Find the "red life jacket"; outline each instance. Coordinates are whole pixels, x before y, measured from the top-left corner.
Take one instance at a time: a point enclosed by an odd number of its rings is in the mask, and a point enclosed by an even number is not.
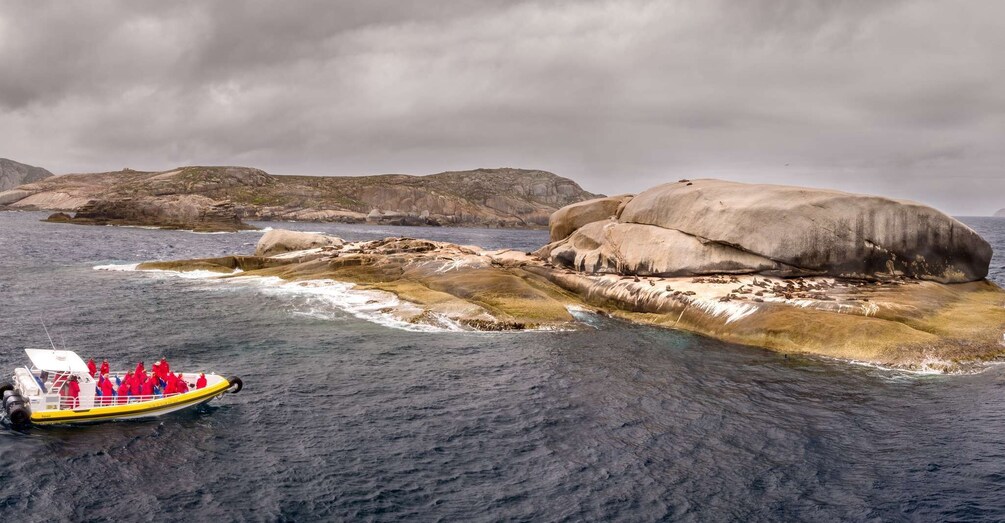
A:
[[[200,389],[204,388],[207,384],[207,380],[204,374],[201,374],[196,383],[196,389]]]
[[[117,392],[118,394],[118,403],[122,404],[126,403],[128,398],[129,392],[129,388],[127,383],[124,381],[119,387]]]
[[[176,387],[176,381],[174,380],[168,380],[164,390],[165,395],[173,394],[177,392]]]
[[[177,392],[182,393],[188,392],[188,385],[183,379],[179,377],[176,382],[177,383],[176,388]]]
[[[100,372],[102,375],[106,375],[110,373],[110,367],[108,362],[107,361],[103,361],[100,368]]]
[[[170,371],[170,367],[166,359],[162,358],[160,362],[160,366],[162,370],[162,371],[166,376]]]
[[[68,384],[68,394],[70,398],[72,398],[71,408],[77,408],[79,405],[79,397],[80,389],[79,384],[75,381],[70,381]]]
[[[88,372],[92,378],[96,376],[97,369],[96,365],[93,359],[89,359],[87,363]]]

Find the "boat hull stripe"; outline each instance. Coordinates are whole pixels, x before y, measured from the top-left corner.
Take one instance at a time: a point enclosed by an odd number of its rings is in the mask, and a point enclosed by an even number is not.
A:
[[[130,418],[147,413],[153,416],[158,412],[166,413],[183,407],[205,402],[226,391],[232,385],[225,379],[220,383],[205,389],[200,389],[198,394],[189,397],[188,393],[173,397],[155,400],[158,404],[154,406],[148,406],[143,403],[100,407],[77,411],[52,411],[32,412],[31,419],[33,424],[49,424],[119,418]]]

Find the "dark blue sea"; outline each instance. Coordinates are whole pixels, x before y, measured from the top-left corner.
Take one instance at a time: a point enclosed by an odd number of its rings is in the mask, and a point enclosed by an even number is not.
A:
[[[809,357],[789,357],[676,332],[600,319],[579,331],[498,334],[406,331],[338,304],[339,296],[313,296],[271,287],[126,271],[94,270],[96,266],[252,252],[260,233],[213,234],[42,223],[43,213],[0,213],[0,368],[6,373],[26,362],[22,349],[49,346],[41,322],[48,324],[57,345],[122,366],[166,356],[174,369],[210,370],[244,378],[245,389],[201,408],[156,420],[16,431],[0,426],[0,521],[419,521],[440,520],[489,521],[1005,521],[1005,365],[962,376],[914,374]],[[545,231],[415,228],[304,224],[258,224],[330,232],[355,240],[405,235],[493,247],[534,248],[546,241]],[[1005,219],[965,218],[967,222],[1005,254]],[[1000,255],[993,260],[993,280],[1005,284],[1005,261]]]

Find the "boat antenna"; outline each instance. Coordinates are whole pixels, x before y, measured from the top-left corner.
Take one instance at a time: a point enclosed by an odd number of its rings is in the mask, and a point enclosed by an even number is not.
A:
[[[50,335],[44,322],[44,320],[41,320],[42,325],[53,349],[54,350],[58,350],[53,341]]]

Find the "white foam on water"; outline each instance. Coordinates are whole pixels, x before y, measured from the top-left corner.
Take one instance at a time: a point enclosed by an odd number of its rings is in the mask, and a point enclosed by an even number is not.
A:
[[[108,271],[114,271],[129,272],[136,271],[139,264],[137,263],[133,263],[131,264],[116,264],[100,265],[92,267],[93,270]]]
[[[283,299],[288,298],[301,298],[294,303],[292,313],[322,319],[337,319],[337,312],[344,312],[360,319],[392,328],[416,332],[452,332],[468,330],[456,322],[444,316],[429,314],[429,322],[418,324],[407,322],[401,316],[417,315],[422,312],[421,308],[409,302],[403,301],[392,293],[381,291],[356,289],[354,284],[327,279],[323,280],[287,281],[278,277],[240,276],[222,279],[222,277],[243,273],[239,268],[230,274],[204,270],[188,271],[137,270],[138,264],[112,264],[92,267],[97,270],[136,272],[158,277],[171,277],[190,280],[203,280],[217,288],[221,285],[251,288],[267,296]],[[400,316],[394,312],[405,313]]]
[[[972,362],[956,363],[934,358],[926,358],[915,368],[883,365],[872,362],[817,356],[821,358],[882,371],[891,379],[917,378],[928,376],[947,376],[980,374],[998,366],[1005,365],[1005,361]]]
[[[137,272],[158,275],[171,276],[184,279],[213,279],[240,273],[244,271],[237,269],[229,273],[224,273],[206,270],[180,271],[174,271],[154,269],[138,269],[138,263],[132,264],[118,264],[100,265],[92,267],[93,270],[123,272]]]
[[[699,301],[696,300],[693,305],[709,314],[713,316],[726,316],[726,323],[728,324],[744,318],[756,312],[759,308],[757,305],[748,303],[724,302],[703,300]]]
[[[583,307],[575,305],[567,305],[566,308],[569,313],[578,321],[595,329],[599,329],[598,322],[599,324],[599,318],[596,313]]]
[[[391,328],[416,332],[454,332],[467,330],[456,322],[444,316],[432,314],[431,321],[420,323],[411,323],[401,317],[422,314],[422,307],[400,299],[392,293],[374,290],[361,290],[356,288],[355,284],[327,279],[290,282],[277,277],[238,277],[227,280],[236,283],[246,283],[257,286],[263,294],[280,298],[291,297],[303,298],[302,308],[293,313],[326,319],[333,319],[332,312],[337,310],[348,313],[357,318]]]

